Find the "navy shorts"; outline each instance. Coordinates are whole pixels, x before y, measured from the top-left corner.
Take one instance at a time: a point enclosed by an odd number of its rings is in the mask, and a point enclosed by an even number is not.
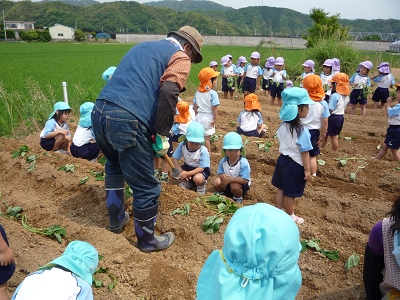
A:
[[[363,105],[367,103],[367,98],[363,97],[363,89],[353,89],[351,93],[350,94],[350,104],[358,104]]]
[[[243,84],[243,91],[248,91],[246,92],[254,93],[256,91],[256,87],[257,79],[248,77],[244,77]]]
[[[41,138],[40,143],[41,147],[46,150],[48,151],[52,151],[55,143],[55,139],[54,137],[52,138],[47,139],[45,138]]]
[[[233,195],[230,188],[230,184],[228,184],[225,189],[224,194],[226,196],[230,198],[234,197],[233,196]],[[242,191],[243,189],[242,197],[244,197],[249,189],[250,189],[250,187],[247,182],[247,184],[242,185]]]
[[[262,89],[265,90],[270,90],[271,88],[272,83],[273,83],[272,79],[267,79],[263,78],[262,85]]]
[[[205,178],[206,181],[209,178],[210,174],[210,168],[208,167],[206,168],[204,168],[203,172],[201,172]],[[182,170],[187,171],[191,171],[195,169],[196,169],[196,167],[192,167],[186,164],[186,163],[181,166]],[[190,179],[191,182],[194,182],[192,181],[194,180]]]
[[[387,130],[386,138],[385,139],[385,143],[387,147],[387,148],[394,149],[399,149],[400,147],[400,125],[390,125]]]
[[[277,83],[273,83],[270,87],[270,93],[271,97],[276,97],[281,98],[281,94],[284,88],[283,87],[283,83],[280,83],[277,87]]]
[[[283,195],[286,196],[295,198],[297,197],[301,197],[304,193],[306,182],[304,179],[304,167],[297,163],[291,158],[288,156],[281,154],[278,159],[273,175],[271,183],[277,188],[283,190]]]
[[[83,145],[79,147],[75,145],[72,142],[70,149],[72,156],[79,158],[90,160],[95,159],[99,156],[100,152],[100,149],[97,143],[88,143]]]
[[[242,77],[238,76],[237,81],[237,87],[240,87],[240,83],[242,79]]]
[[[373,101],[375,102],[379,102],[386,103],[389,96],[389,90],[388,88],[384,88],[378,87],[374,92],[372,98]]]
[[[228,82],[227,78],[222,78],[222,91],[225,92],[234,92],[235,88],[234,89],[235,85],[235,81],[233,81],[233,86],[231,87],[232,88],[228,87]]]
[[[314,157],[320,154],[320,150],[318,145],[317,144],[317,143],[319,139],[320,134],[320,130],[316,129],[311,129],[309,131],[311,135],[311,141],[313,148],[313,149],[309,151],[309,153],[310,157]]]
[[[244,131],[239,127],[237,127],[237,133],[240,134],[251,137],[259,137],[260,135],[258,131],[258,130]]]
[[[328,103],[329,103],[330,95],[325,94],[325,96],[324,100]]]
[[[11,278],[14,273],[15,269],[15,265],[13,262],[13,264],[6,266],[0,266],[0,285],[4,284],[5,283]],[[9,245],[7,237],[3,227],[0,224],[0,233],[5,241],[7,245]]]
[[[328,127],[327,136],[334,136],[339,135],[342,129],[344,121],[344,116],[342,115],[331,115],[328,119]]]

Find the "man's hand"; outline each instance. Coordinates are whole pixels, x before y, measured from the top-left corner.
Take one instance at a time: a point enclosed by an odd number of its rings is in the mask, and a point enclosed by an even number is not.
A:
[[[154,151],[161,156],[164,156],[167,152],[169,148],[170,144],[169,146],[168,138],[166,136],[162,136],[158,134],[155,136],[155,140],[153,144],[152,145]]]

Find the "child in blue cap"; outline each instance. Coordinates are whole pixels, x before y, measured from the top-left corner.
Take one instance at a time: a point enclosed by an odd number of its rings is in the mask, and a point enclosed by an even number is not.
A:
[[[88,300],[93,300],[92,284],[93,280],[93,275],[98,265],[98,252],[91,244],[81,241],[74,241],[69,243],[63,254],[46,265],[42,267],[37,271],[28,275],[17,288],[12,296],[12,300],[29,299],[65,299]]]
[[[197,284],[197,300],[206,300],[245,299],[293,300],[301,287],[302,277],[298,264],[299,255],[301,250],[299,229],[286,213],[268,204],[260,203],[238,209],[229,222],[224,235],[224,245],[222,250],[214,250],[207,259],[200,273]]]
[[[62,153],[66,153],[70,154],[71,136],[69,129],[68,123],[69,116],[71,109],[69,105],[65,102],[58,102],[54,105],[53,112],[49,116],[44,128],[40,134],[40,144],[42,148],[48,151],[57,151]]]
[[[95,104],[91,102],[84,102],[80,107],[80,115],[79,123],[74,135],[72,143],[70,149],[72,156],[85,159],[92,161],[96,161],[100,153],[100,149],[97,144],[95,140],[94,133],[92,128],[91,115],[92,110]]]
[[[205,194],[207,180],[210,174],[210,156],[206,147],[201,144],[204,143],[204,128],[199,122],[191,122],[187,129],[186,139],[179,144],[173,155],[173,162],[176,168],[180,170],[180,186],[189,190],[193,185],[197,185],[197,192],[200,194]],[[179,161],[182,157],[185,163],[181,166]]]
[[[280,209],[285,209],[286,213],[290,215],[295,222],[299,224],[303,223],[304,219],[299,217],[294,214],[295,198],[303,196],[306,181],[311,177],[309,151],[313,149],[310,132],[306,127],[302,125],[300,118],[308,117],[309,105],[315,104],[310,98],[306,89],[294,87],[295,88],[285,89],[282,93],[283,105],[280,111],[279,116],[283,122],[279,127],[277,131],[277,135],[280,146],[279,149],[280,155],[277,162],[272,179],[272,184],[278,189],[275,202],[276,207]]]
[[[250,173],[250,166],[248,161],[242,154],[243,145],[241,136],[235,132],[229,132],[224,136],[223,145],[223,152],[224,156],[221,160],[218,167],[218,175],[214,180],[212,185],[216,191],[220,193],[223,192],[226,196],[231,197],[235,202],[242,203],[243,197],[249,189],[251,184]]]

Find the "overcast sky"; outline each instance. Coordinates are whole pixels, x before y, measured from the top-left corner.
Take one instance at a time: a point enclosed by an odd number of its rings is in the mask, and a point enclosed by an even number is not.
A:
[[[365,19],[387,19],[391,18],[396,19],[400,19],[400,0],[273,0],[214,0],[213,2],[232,7],[236,9],[251,6],[259,6],[282,7],[291,9],[302,13],[309,14],[310,9],[314,7],[321,8],[326,12],[333,14],[339,13],[341,18],[348,19],[356,19],[360,18]],[[140,3],[150,2],[149,0],[135,0]],[[97,0],[102,2],[105,0]]]

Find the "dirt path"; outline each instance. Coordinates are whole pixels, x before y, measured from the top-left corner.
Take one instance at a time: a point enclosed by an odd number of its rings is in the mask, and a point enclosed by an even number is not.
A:
[[[136,249],[132,219],[122,234],[116,235],[107,230],[108,223],[103,181],[96,181],[90,171],[102,171],[102,165],[58,154],[46,155],[39,145],[39,132],[22,139],[0,139],[0,168],[2,176],[0,191],[3,199],[11,206],[22,206],[28,217],[28,224],[38,227],[47,227],[58,223],[67,230],[67,236],[69,240],[80,239],[92,243],[104,258],[99,265],[107,268],[118,279],[115,287],[111,292],[105,287],[93,290],[97,300],[154,299],[194,299],[197,278],[204,261],[213,250],[222,247],[226,220],[217,234],[208,235],[201,231],[201,225],[207,216],[214,215],[212,211],[194,202],[198,195],[194,192],[181,189],[174,180],[164,186],[164,191],[161,196],[161,214],[156,228],[163,231],[173,231],[178,239],[168,250],[157,253],[144,254]],[[332,153],[329,141],[320,158],[326,162],[326,166],[320,166],[317,177],[307,184],[304,197],[297,200],[296,212],[306,220],[300,227],[302,239],[319,239],[323,249],[340,251],[340,261],[333,261],[316,252],[309,250],[301,255],[299,263],[303,277],[303,284],[297,299],[364,299],[362,276],[363,254],[369,231],[373,225],[384,217],[394,199],[399,196],[399,185],[400,171],[394,169],[400,165],[392,160],[390,153],[382,162],[369,159],[378,152],[377,146],[384,141],[387,125],[387,118],[382,110],[373,110],[369,101],[366,118],[361,117],[358,110],[354,116],[347,115],[339,144],[339,154]],[[267,104],[268,99],[260,95],[263,115],[269,126],[269,136],[263,140],[274,143],[269,151],[259,150],[255,138],[250,138],[246,150],[252,171],[252,186],[244,201],[244,205],[264,202],[273,204],[276,190],[271,184],[271,178],[278,155],[278,143],[273,137],[279,124],[278,109]],[[12,247],[16,255],[17,269],[9,284],[10,295],[26,275],[62,253],[67,245],[27,231],[18,222],[0,218],[0,222],[6,229]],[[222,134],[235,129],[230,124],[230,120],[235,120],[243,106],[241,99],[221,100],[217,132]],[[30,153],[38,156],[34,170],[28,175],[29,166],[23,158],[12,159],[10,154],[24,144],[29,146]],[[352,160],[342,167],[334,158],[345,157],[367,158],[368,164],[365,169],[358,170],[354,183],[350,178],[350,173],[354,172],[364,160]],[[219,161],[222,142],[221,138],[212,145],[211,162],[214,176]],[[348,257],[355,252],[362,257],[360,264],[346,273],[343,266]],[[192,209],[189,216],[169,215],[171,211],[190,202]],[[75,170],[72,174],[56,170],[66,163],[75,164]],[[78,181],[89,175],[89,181],[80,186]],[[207,191],[210,196],[213,191],[209,180]],[[131,215],[131,200],[127,199],[126,204]],[[105,274],[98,277],[109,283]],[[1,204],[1,211],[5,210],[5,205]],[[344,137],[353,137],[349,141]]]

